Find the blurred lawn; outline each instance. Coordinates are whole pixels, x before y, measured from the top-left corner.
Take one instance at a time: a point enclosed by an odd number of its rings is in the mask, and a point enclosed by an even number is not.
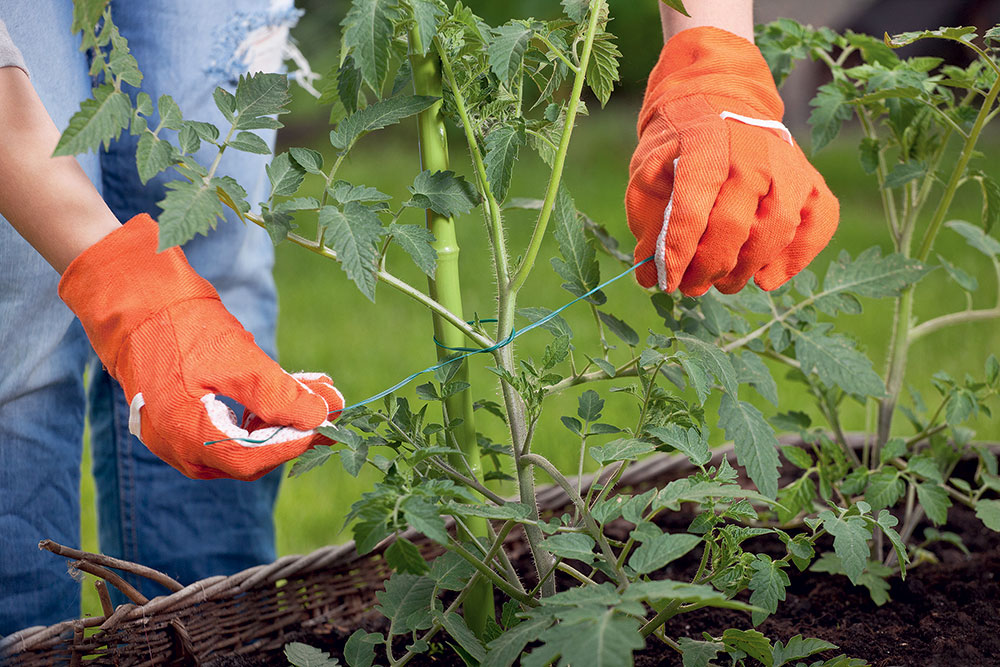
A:
[[[350,404],[371,395],[435,361],[428,311],[381,283],[375,306],[360,294],[336,264],[287,242],[277,248],[276,276],[280,291],[279,347],[282,364],[290,370],[323,370],[332,376]],[[624,100],[603,111],[594,108],[578,129],[564,176],[580,210],[603,223],[630,249],[622,205],[629,156],[634,144],[634,107]],[[371,474],[352,479],[335,463],[284,483],[277,507],[278,553],[305,553],[320,546],[349,539],[342,522],[353,501],[374,482]],[[821,278],[829,261],[843,248],[853,255],[874,244],[891,249],[881,218],[881,206],[871,178],[860,171],[854,139],[840,139],[813,160],[841,201],[841,224],[833,242],[812,265]],[[967,371],[980,378],[985,357],[1000,348],[1000,334],[994,322],[963,325],[928,336],[911,349],[909,381],[931,402],[936,397],[928,378],[940,368],[961,379]],[[338,176],[402,198],[417,171],[412,122],[365,139]],[[493,316],[495,299],[491,278],[493,271],[478,210],[459,221],[466,315]],[[535,437],[535,447],[565,469],[575,471],[579,443],[559,422],[560,415],[575,414],[578,389],[552,398]],[[884,348],[889,336],[891,304],[867,300],[864,315],[840,318],[837,329],[855,336],[869,353],[880,373],[884,370]],[[663,330],[644,293],[629,276],[609,288],[607,310],[630,322],[643,338],[647,329]],[[570,299],[547,261],[557,253],[549,237],[519,305],[557,307]],[[985,286],[975,300],[978,307],[988,307],[996,296],[989,263],[952,232],[944,230],[936,250],[949,257],[962,257],[961,264]],[[963,295],[943,274],[932,273],[918,292],[917,317],[922,319],[962,307]],[[548,171],[528,150],[523,150],[511,196],[542,197]],[[593,319],[586,305],[577,305],[565,315],[574,329],[577,359],[599,350]],[[528,212],[508,210],[505,221],[512,257],[524,250],[534,219]],[[499,400],[495,376],[484,370],[492,361],[487,355],[470,360],[474,397]],[[622,394],[606,394],[605,422],[633,425],[638,414],[633,400]],[[778,381],[782,410],[801,409],[816,415],[800,386]],[[978,222],[980,199],[977,189],[963,189],[951,215]],[[84,485],[84,545],[96,549],[91,482],[87,474]],[[427,281],[405,256],[390,255],[389,270],[423,288]],[[321,151],[326,131],[320,117],[311,142],[302,127],[282,137],[292,145],[313,145]],[[539,356],[550,335],[538,330],[517,341],[522,354]],[[476,428],[502,441],[502,423],[479,411]],[[864,428],[864,410],[853,404],[846,407],[845,429],[858,430]],[[1000,439],[998,425],[982,418],[973,424],[980,438]],[[620,273],[621,266],[601,254],[603,278]],[[468,159],[464,151],[452,149],[455,170],[466,173]],[[744,395],[770,416],[776,410],[749,389]],[[97,614],[99,607],[88,585],[84,610]],[[422,213],[410,208],[401,222],[422,223]],[[626,361],[627,353],[620,344],[611,360]],[[899,432],[909,432],[904,418],[895,420]],[[712,424],[715,402],[705,406]]]

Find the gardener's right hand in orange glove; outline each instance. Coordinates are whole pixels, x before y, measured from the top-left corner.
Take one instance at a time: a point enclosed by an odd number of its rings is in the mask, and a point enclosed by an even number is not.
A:
[[[839,204],[782,123],[783,106],[766,63],[758,49],[746,39],[715,27],[695,27],[677,33],[667,42],[651,74],[638,122],[639,143],[631,162],[626,204],[629,227],[637,238],[635,261],[655,257],[636,271],[640,284],[697,297],[714,285],[725,294],[739,291],[752,276],[762,289],[774,290],[804,268],[827,244],[837,227]]]
[[[343,407],[343,397],[324,374],[289,375],[254,343],[253,338],[223,306],[214,288],[193,270],[178,247],[157,254],[157,224],[148,216],[140,214],[81,253],[63,273],[58,293],[80,319],[95,350],[110,374],[121,384],[130,403],[130,429],[155,454],[187,476],[206,479],[221,477],[254,480],[321,441],[314,429],[334,419]],[[233,413],[217,396],[230,396],[247,407],[243,424],[257,429],[250,432],[236,424]]]

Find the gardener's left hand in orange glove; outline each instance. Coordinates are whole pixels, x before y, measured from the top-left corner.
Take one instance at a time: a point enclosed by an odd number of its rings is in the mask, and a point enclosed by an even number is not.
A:
[[[214,288],[191,268],[179,247],[156,253],[158,225],[148,216],[140,214],[81,253],[63,273],[59,294],[80,319],[102,363],[123,388],[130,405],[130,430],[155,454],[187,476],[205,479],[221,477],[254,480],[323,440],[314,429],[339,415],[344,400],[329,378],[321,374],[287,374],[255,344],[253,338],[223,306]],[[241,429],[230,409],[216,397],[221,394],[237,400],[247,408]]]
[[[658,285],[664,292],[679,289],[686,295],[699,296],[714,285],[725,294],[740,290],[752,276],[762,289],[773,290],[803,269],[826,245],[836,229],[840,205],[782,123],[783,106],[767,65],[757,47],[742,37],[714,27],[698,27],[680,31],[669,40],[650,76],[638,123],[639,143],[631,162],[626,204],[629,227],[637,238],[635,261],[653,256],[655,260],[638,268],[637,277],[642,286]]]

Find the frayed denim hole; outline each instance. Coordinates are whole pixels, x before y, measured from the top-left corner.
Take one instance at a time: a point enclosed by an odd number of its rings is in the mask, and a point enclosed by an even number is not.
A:
[[[273,72],[281,70],[289,38],[289,31],[297,22],[304,12],[290,5],[278,8],[248,12],[234,12],[230,19],[214,30],[214,44],[204,72],[215,80],[233,86],[237,84],[240,75],[256,71]]]

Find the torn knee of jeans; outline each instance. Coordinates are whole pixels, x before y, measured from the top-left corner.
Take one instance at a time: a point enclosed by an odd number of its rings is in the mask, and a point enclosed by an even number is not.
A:
[[[227,81],[235,85],[240,75],[250,72],[274,72],[279,71],[286,56],[289,40],[289,32],[304,12],[295,8],[291,1],[278,0],[268,9],[248,12],[240,11],[234,12],[229,20],[215,29],[214,44],[205,73],[221,81]]]

